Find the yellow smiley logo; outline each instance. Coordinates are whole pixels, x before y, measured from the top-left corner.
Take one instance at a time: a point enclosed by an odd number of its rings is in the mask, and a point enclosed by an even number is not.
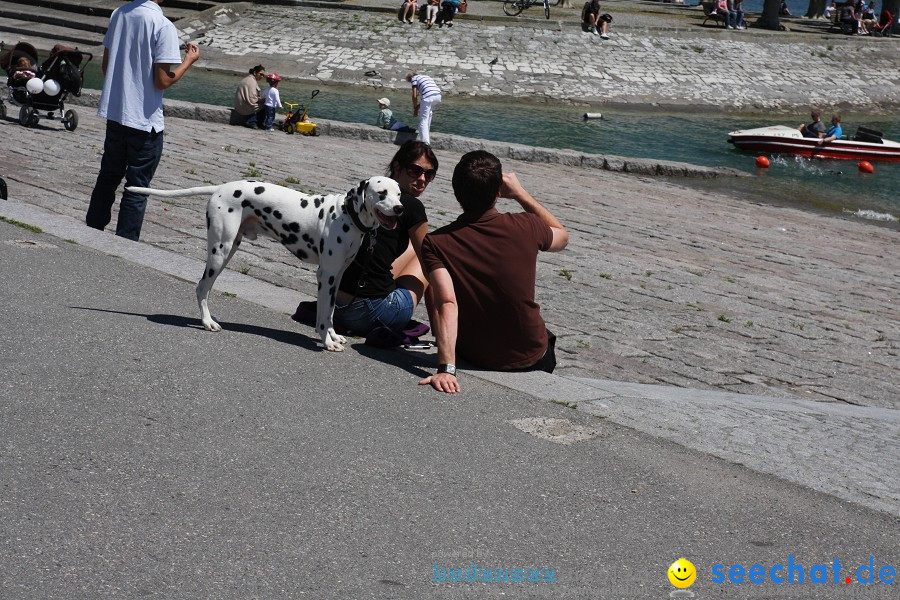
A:
[[[669,567],[667,574],[672,585],[679,588],[686,588],[692,585],[696,578],[697,572],[695,567],[691,562],[684,558],[680,558]]]

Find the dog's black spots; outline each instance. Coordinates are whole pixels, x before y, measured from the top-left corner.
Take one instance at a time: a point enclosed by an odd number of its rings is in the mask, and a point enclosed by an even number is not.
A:
[[[317,285],[317,289],[320,290],[321,290],[322,284],[320,280]]]
[[[258,218],[262,216],[262,212],[258,209],[255,209],[254,212]]]
[[[364,191],[367,183],[366,180],[361,180],[363,181],[360,181],[359,185],[356,191],[357,195],[361,195]]]
[[[237,198],[241,197],[242,193],[242,191],[240,190],[235,190],[233,193],[233,197],[236,198]]]
[[[343,243],[342,242],[342,238],[339,236],[337,236],[336,241],[339,244]]]
[[[335,211],[335,207],[333,204],[329,209],[329,213],[334,213]]]
[[[320,252],[324,251],[324,238],[319,240],[319,252]]]
[[[324,324],[321,324],[319,327],[319,329],[324,331],[325,327],[324,328]]]
[[[321,208],[319,212],[318,217],[320,220],[324,218],[324,208]]]
[[[345,223],[342,227],[342,228],[345,233],[348,232],[349,232],[350,228],[348,224]]]
[[[229,213],[233,212],[234,209],[231,207],[229,207],[228,210]]]
[[[329,285],[333,285],[334,283],[334,276],[330,276],[328,281]]]
[[[308,258],[308,254],[303,250],[299,248],[296,252],[296,256],[301,260],[305,260]]]
[[[295,233],[294,235],[293,233],[286,237],[288,238],[287,239],[286,244],[291,245],[295,244],[298,242],[298,238]]]
[[[216,248],[213,248],[211,251],[212,254],[216,254]]]
[[[301,208],[305,209],[308,205],[309,203],[307,199],[302,199],[301,202]]]
[[[211,220],[208,214],[207,213],[206,219],[206,223],[207,229],[209,229],[211,224]]]
[[[272,208],[267,206],[263,210],[265,213],[269,214],[272,212]]]
[[[219,246],[220,250],[221,249],[225,246],[224,245],[220,243]]]
[[[280,220],[282,218],[282,214],[277,210],[276,210],[272,212],[272,214],[275,218]]]
[[[309,243],[313,240],[312,239],[307,233],[303,233],[302,238],[300,239],[302,239],[308,243]]]
[[[252,205],[250,201],[245,199],[245,200],[242,201],[241,206],[242,208],[251,207]]]
[[[319,253],[319,251],[313,246],[311,246],[310,249],[314,254],[318,255]]]
[[[213,268],[210,268],[208,271],[208,277],[213,277],[213,276],[215,272]]]
[[[331,249],[328,250],[328,255],[330,256],[334,255],[333,254]]]
[[[387,190],[383,190],[378,193],[380,200],[384,200],[387,195]]]
[[[332,213],[331,215],[331,219],[332,221],[336,220],[337,216],[336,213]]]
[[[314,206],[315,208],[319,208],[322,203],[322,198],[318,197],[315,197],[314,200]]]
[[[290,227],[289,224],[283,222],[282,227],[285,231],[290,231]]]
[[[299,232],[300,228],[300,227],[299,223],[295,222],[291,222],[289,226],[290,231],[294,232],[295,233]]]
[[[258,186],[254,188],[254,192],[256,195],[260,195],[264,193],[265,189],[263,186]]]

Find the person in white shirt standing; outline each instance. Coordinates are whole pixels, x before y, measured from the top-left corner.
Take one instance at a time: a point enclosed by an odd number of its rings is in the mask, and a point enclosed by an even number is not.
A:
[[[104,149],[99,172],[86,216],[86,225],[102,230],[109,224],[118,186],[124,177],[127,186],[149,187],[161,157],[163,145],[163,91],[178,81],[200,56],[199,47],[191,42],[185,45],[185,55],[182,61],[177,33],[174,26],[163,14],[158,5],[163,0],[134,0],[114,10],[103,42],[104,48],[102,63],[104,82],[97,116],[107,119]],[[148,197],[126,190],[122,196],[116,230],[116,235],[138,242]]]
[[[430,76],[420,75],[415,71],[410,71],[405,79],[412,84],[412,100],[414,116],[419,116],[419,129],[421,141],[430,145],[430,127],[432,119],[434,106],[441,102],[441,90]]]
[[[276,113],[278,108],[283,108],[278,88],[278,84],[283,79],[276,73],[272,73],[267,76],[267,80],[269,87],[263,94],[265,115],[264,130],[272,132]]]

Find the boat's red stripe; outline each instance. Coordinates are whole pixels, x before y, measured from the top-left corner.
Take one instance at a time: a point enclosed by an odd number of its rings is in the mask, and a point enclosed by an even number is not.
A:
[[[779,152],[838,159],[867,159],[881,161],[900,161],[900,148],[874,148],[870,145],[863,146],[856,144],[843,144],[839,146],[827,145],[820,146],[812,140],[790,139],[777,141],[758,137],[748,137],[739,139],[733,139],[733,143],[739,148],[777,153]]]

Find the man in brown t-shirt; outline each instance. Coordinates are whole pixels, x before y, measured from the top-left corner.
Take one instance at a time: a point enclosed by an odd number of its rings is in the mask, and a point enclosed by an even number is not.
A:
[[[500,160],[486,151],[474,151],[463,156],[454,171],[452,182],[455,195],[464,212],[456,221],[427,235],[423,243],[423,261],[435,299],[433,328],[438,346],[438,373],[420,381],[448,394],[460,391],[454,363],[457,354],[474,365],[493,370],[553,370],[553,335],[548,333],[535,300],[536,259],[538,251],[560,251],[568,244],[568,235],[561,223],[525,190],[513,173],[503,174]],[[499,213],[494,206],[498,197],[514,199],[524,209],[525,213]]]

